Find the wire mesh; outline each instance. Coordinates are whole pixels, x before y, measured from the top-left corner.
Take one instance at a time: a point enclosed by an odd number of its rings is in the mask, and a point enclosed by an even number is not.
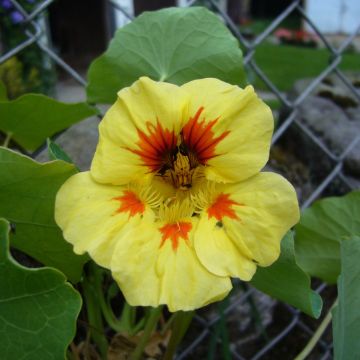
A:
[[[360,93],[339,67],[344,53],[351,45],[356,36],[360,35],[360,22],[356,30],[345,39],[339,47],[334,47],[307,14],[300,0],[291,1],[287,7],[259,34],[250,40],[243,35],[241,30],[215,0],[204,0],[205,4],[221,17],[232,33],[238,40],[244,52],[244,61],[246,68],[256,74],[266,85],[275,98],[279,100],[286,109],[286,116],[276,130],[272,140],[272,145],[276,145],[293,126],[302,133],[331,165],[330,171],[321,180],[313,191],[302,202],[302,209],[307,207],[318,198],[335,182],[340,183],[350,191],[354,186],[344,172],[344,158],[360,143],[359,133],[340,154],[331,150],[321,137],[316,134],[298,118],[299,108],[317,86],[330,74],[336,76],[353,96],[360,102]],[[308,85],[296,98],[292,98],[278,89],[261,67],[256,63],[255,56],[258,48],[273,32],[279,25],[293,13],[297,13],[319,38],[328,52],[328,64]],[[10,58],[18,54],[34,43],[57,65],[82,86],[86,86],[86,80],[73,68],[62,59],[42,38],[44,31],[37,22],[38,17],[45,13],[55,0],[45,0],[38,3],[31,13],[27,13],[17,0],[10,0],[13,6],[23,15],[22,28],[26,39],[7,52],[0,55],[0,65]],[[245,354],[242,350],[246,345],[239,348],[230,346],[231,356],[235,359],[266,359],[268,354],[280,343],[285,341],[293,333],[300,330],[303,335],[311,338],[316,328],[316,324],[311,327],[304,321],[304,317],[298,310],[286,305],[282,305],[282,312],[286,320],[278,333],[268,338],[251,354]],[[218,313],[210,319],[200,314],[196,316],[192,326],[196,329],[196,334],[191,339],[187,339],[177,355],[177,359],[199,358],[197,354],[199,347],[206,347],[209,339],[214,336],[214,328],[222,319]],[[226,319],[238,306],[243,304],[251,298],[256,290],[249,287],[234,295],[230,304],[225,308],[223,315]],[[332,359],[332,342],[322,338],[318,344],[322,359]],[[107,0],[109,4],[119,11],[131,21],[133,17],[116,0]],[[327,288],[323,283],[315,290],[320,293],[325,292]],[[28,155],[35,157],[44,149],[45,145],[33,153]],[[188,1],[186,6],[192,6],[196,1]],[[221,343],[221,338],[215,338],[216,343]]]

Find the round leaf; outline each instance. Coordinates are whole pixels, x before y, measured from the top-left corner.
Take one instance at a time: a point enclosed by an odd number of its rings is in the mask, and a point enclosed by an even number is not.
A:
[[[0,216],[6,218],[16,226],[15,232],[11,237],[12,246],[16,247],[46,265],[55,267],[62,271],[72,281],[79,281],[83,265],[88,260],[87,256],[79,256],[74,253],[71,245],[64,240],[61,232],[54,220],[54,206],[56,193],[66,179],[77,172],[74,165],[61,161],[54,161],[42,164],[8,149],[0,148]]]
[[[81,307],[81,297],[70,284],[65,282],[65,277],[57,270],[48,268],[34,269],[28,269],[18,264],[9,254],[8,239],[9,225],[4,219],[0,219],[0,339],[0,353],[2,359],[24,359],[28,360],[51,359],[64,359],[66,350],[75,335],[76,320]]]
[[[340,244],[343,239],[360,234],[360,191],[355,191],[343,197],[333,197],[324,199],[317,202],[312,206],[303,212],[299,224],[295,227],[296,233],[295,244],[296,258],[301,268],[312,276],[315,276],[329,283],[335,283],[340,273]]]
[[[360,256],[360,236],[354,236],[346,240],[341,243],[341,274],[338,280],[338,304],[333,311],[333,323],[334,349],[335,359],[360,359],[360,344],[359,340],[360,328],[360,264],[359,260]]]
[[[280,257],[274,264],[269,267],[263,268],[258,268],[256,273],[251,282],[256,288],[279,300],[283,301],[296,307],[312,317],[319,318],[322,307],[322,299],[316,292],[311,289],[311,282],[310,278],[296,263],[294,252],[294,243],[293,232],[288,232],[286,236],[282,239],[281,246],[281,253]]]
[[[155,80],[170,82],[179,85],[198,78],[213,77],[233,84],[245,85],[245,78],[242,63],[242,53],[236,39],[216,15],[204,8],[195,7],[191,8],[169,8],[154,12],[147,12],[141,15],[131,23],[118,30],[107,51],[92,63],[88,75],[89,84],[87,89],[88,101],[98,103],[113,103],[119,90],[130,85],[141,76],[147,76]]]
[[[10,133],[13,140],[26,149],[31,150],[37,149],[47,138],[77,122],[93,115],[97,114],[97,110],[85,103],[77,103],[69,104],[60,102],[40,94],[26,94],[13,101],[0,101],[0,130],[6,133]]]

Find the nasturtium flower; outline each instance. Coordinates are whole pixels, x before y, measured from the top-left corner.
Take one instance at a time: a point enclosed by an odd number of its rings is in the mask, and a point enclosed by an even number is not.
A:
[[[143,76],[131,86],[120,91],[116,102],[106,114],[99,127],[100,136],[90,171],[77,174],[68,179],[57,194],[55,218],[65,237],[74,247],[74,251],[79,254],[88,253],[98,264],[111,270],[127,301],[132,305],[155,306],[166,304],[171,311],[194,309],[224,298],[231,289],[231,277],[250,281],[258,266],[269,266],[279,257],[282,236],[298,221],[299,212],[296,194],[290,183],[278,174],[261,171],[268,159],[273,123],[271,111],[257,96],[250,85],[243,89],[215,79],[195,80],[181,86],[155,81]]]

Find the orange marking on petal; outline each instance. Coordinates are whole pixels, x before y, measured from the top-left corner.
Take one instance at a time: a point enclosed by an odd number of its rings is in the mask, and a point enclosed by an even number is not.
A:
[[[216,199],[214,203],[207,209],[208,214],[208,218],[215,217],[218,221],[222,220],[222,218],[226,216],[232,219],[239,219],[235,212],[235,210],[231,207],[234,205],[244,206],[243,205],[234,201],[229,198],[229,194],[225,194],[221,193]]]
[[[151,172],[156,172],[160,170],[169,155],[175,150],[177,141],[174,131],[171,131],[167,129],[163,129],[162,125],[157,121],[156,125],[155,125],[147,121],[147,128],[148,134],[138,129],[139,140],[137,143],[139,149],[128,149],[136,154],[140,156],[142,160],[144,165],[150,168]]]
[[[181,238],[188,242],[188,234],[189,232],[192,228],[192,224],[188,222],[179,222],[177,223],[167,224],[160,228],[159,230],[162,234],[162,238],[160,246],[161,247],[163,246],[166,240],[170,239],[172,244],[172,247],[175,252],[178,247],[179,243],[179,239]]]
[[[212,120],[205,124],[205,120],[199,121],[200,116],[205,107],[200,107],[196,113],[185,125],[182,130],[183,141],[189,150],[196,154],[198,159],[201,164],[206,164],[208,160],[216,156],[215,151],[216,145],[228,135],[230,131],[223,132],[220,136],[216,137],[212,128],[217,123],[218,119]]]
[[[117,200],[120,201],[121,205],[116,211],[117,213],[128,212],[130,217],[134,216],[139,213],[143,214],[145,210],[145,205],[138,197],[134,192],[127,190],[125,191],[124,191],[123,195],[118,197],[113,198],[113,200]]]

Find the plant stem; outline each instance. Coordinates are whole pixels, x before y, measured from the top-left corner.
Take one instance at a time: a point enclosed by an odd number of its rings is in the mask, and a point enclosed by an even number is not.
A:
[[[298,354],[294,360],[304,360],[309,355],[316,345],[332,320],[332,316],[331,312],[334,307],[337,303],[337,298],[334,303],[329,310],[327,314],[322,321],[320,325],[315,332],[312,337],[302,351]]]
[[[173,360],[176,349],[179,344],[184,336],[188,328],[195,313],[194,311],[186,312],[178,311],[174,316],[172,323],[172,332],[171,337],[164,356],[163,360]]]
[[[7,133],[2,146],[6,148],[8,147],[13,134],[10,132],[8,133]]]
[[[256,330],[259,330],[265,341],[268,342],[269,340],[267,333],[262,321],[261,316],[252,294],[250,294],[246,299],[246,300],[250,306],[251,310],[251,315],[254,320],[256,328]],[[244,291],[250,290],[247,284],[243,282],[241,282],[241,286]]]
[[[130,306],[126,301],[123,306],[122,312],[119,321],[120,326],[125,330],[122,331],[125,331],[131,335],[135,335],[140,329],[135,325],[136,313],[136,308]]]
[[[173,313],[170,317],[169,319],[162,327],[160,332],[162,336],[164,336],[168,330],[169,330],[173,323],[173,322],[177,315],[177,313]]]
[[[84,299],[86,306],[88,316],[88,320],[90,325],[90,330],[91,336],[94,341],[99,349],[102,359],[106,359],[107,355],[108,342],[104,334],[103,321],[102,322],[101,310],[97,303],[98,295],[92,284],[96,283],[96,269],[93,268],[97,265],[90,262],[88,265],[88,274],[84,276],[83,285],[82,283]]]
[[[142,335],[139,342],[136,347],[130,358],[132,360],[137,360],[141,359],[144,350],[154,330],[161,315],[162,311],[162,306],[160,306],[156,308],[152,308],[150,311],[150,315],[146,323],[143,334]]]
[[[143,318],[141,319],[134,325],[129,333],[130,335],[134,335],[138,333],[143,328],[145,324],[145,319]]]
[[[219,323],[221,334],[222,344],[222,348],[223,358],[226,360],[231,360],[230,347],[229,336],[224,313],[224,309],[229,305],[229,298],[227,297],[219,304],[218,309],[219,307],[220,318]]]
[[[216,349],[218,337],[221,339],[221,343],[223,358],[225,360],[231,360],[230,347],[228,333],[224,312],[224,308],[225,310],[229,304],[229,299],[228,297],[218,304],[219,321],[214,325],[214,331],[212,334],[208,354],[208,359],[211,360],[215,358]]]
[[[97,295],[102,313],[105,319],[108,324],[114,331],[119,332],[128,331],[117,319],[111,308],[110,304],[105,301],[104,292],[102,287],[103,277],[103,273],[97,269],[93,269],[94,280],[93,284]]]

